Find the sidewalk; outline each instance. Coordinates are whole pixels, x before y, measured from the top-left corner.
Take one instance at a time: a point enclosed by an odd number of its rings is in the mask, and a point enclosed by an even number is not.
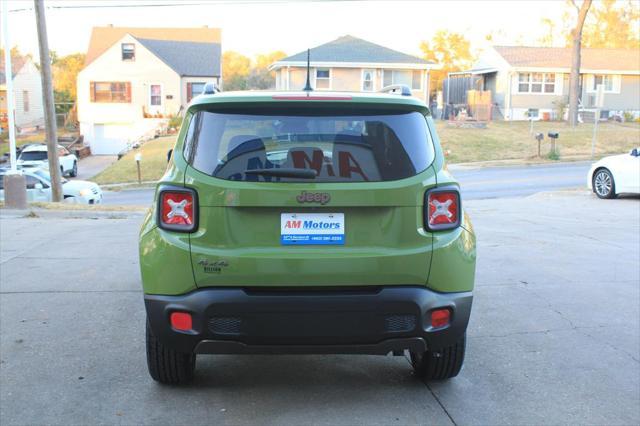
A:
[[[102,155],[98,156],[92,155],[83,159],[79,160],[78,167],[78,174],[77,179],[82,180],[91,180],[91,178],[98,174],[117,161],[117,156],[112,156]]]

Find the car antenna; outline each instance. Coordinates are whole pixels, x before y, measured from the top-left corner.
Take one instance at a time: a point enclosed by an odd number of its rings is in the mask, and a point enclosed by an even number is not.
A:
[[[304,91],[309,92],[314,90],[311,86],[310,81],[310,49],[308,49],[307,54],[307,69],[306,84],[303,90]]]

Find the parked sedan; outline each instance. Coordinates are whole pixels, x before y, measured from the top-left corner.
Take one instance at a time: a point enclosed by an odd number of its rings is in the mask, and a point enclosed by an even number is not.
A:
[[[69,181],[63,178],[62,181],[62,189],[65,202],[88,204],[100,204],[102,201],[102,189],[95,183],[87,181],[77,180]],[[27,199],[30,202],[43,201],[47,202],[51,200],[51,180],[48,171],[36,168],[23,168],[22,172],[26,179],[27,193]],[[4,201],[3,175],[7,173],[8,169],[0,169],[0,201]]]
[[[640,147],[633,149],[630,153],[606,157],[593,164],[588,174],[588,187],[600,198],[614,198],[619,194],[627,193],[636,194],[640,194]]]
[[[32,144],[24,147],[21,151],[17,159],[17,164],[24,167],[36,167],[44,169],[48,169],[48,153],[47,146],[42,144]],[[76,156],[68,151],[65,147],[58,145],[57,147],[57,151],[62,175],[68,175],[71,177],[76,177],[78,172],[78,160]]]

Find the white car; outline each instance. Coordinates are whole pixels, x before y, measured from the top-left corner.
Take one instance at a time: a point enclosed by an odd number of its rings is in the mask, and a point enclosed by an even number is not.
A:
[[[633,149],[630,153],[606,157],[593,164],[588,174],[588,187],[600,198],[614,198],[619,194],[627,193],[632,194],[640,194],[640,147]]]
[[[65,202],[88,204],[101,204],[103,195],[101,188],[95,183],[87,181],[77,180],[70,181],[62,178],[62,189]],[[22,168],[22,174],[26,177],[27,195],[28,202],[35,202],[42,201],[47,202],[51,201],[51,184],[49,172],[38,168]],[[0,169],[0,201],[4,201],[3,175],[9,170],[5,169]]]
[[[48,155],[47,146],[43,144],[32,144],[24,147],[21,151],[17,159],[17,165],[24,167],[37,167],[43,169],[48,169]],[[68,151],[65,147],[58,145],[57,150],[62,175],[68,175],[71,177],[76,177],[78,169],[77,165],[78,161],[76,156]]]

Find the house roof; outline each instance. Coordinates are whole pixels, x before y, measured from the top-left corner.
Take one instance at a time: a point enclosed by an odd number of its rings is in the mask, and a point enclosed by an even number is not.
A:
[[[410,55],[361,39],[348,35],[346,35],[330,42],[311,48],[310,58],[312,62],[320,62],[365,63],[369,64],[373,63],[416,64],[422,64],[426,65],[435,63]],[[308,52],[304,51],[278,61],[278,63],[306,62]]]
[[[499,46],[493,47],[512,67],[551,68],[571,68],[571,48],[541,47]],[[640,49],[602,49],[582,48],[581,53],[581,69],[592,70],[640,71]]]
[[[106,27],[93,27],[88,50],[86,55],[85,66],[88,65],[115,43],[127,34],[129,34],[136,38],[156,40],[189,42],[204,43],[221,43],[221,30],[218,28],[210,28],[206,27],[196,28],[150,28],[128,27],[117,27],[110,26]]]
[[[136,38],[139,42],[181,76],[221,76],[221,47],[220,43],[212,43],[180,41],[154,40],[150,39]]]
[[[15,56],[11,58],[12,77],[11,75],[12,80],[15,76],[21,69],[24,66],[28,59],[27,57],[19,56]],[[4,55],[0,60],[0,84],[5,85],[6,83],[5,64]]]

